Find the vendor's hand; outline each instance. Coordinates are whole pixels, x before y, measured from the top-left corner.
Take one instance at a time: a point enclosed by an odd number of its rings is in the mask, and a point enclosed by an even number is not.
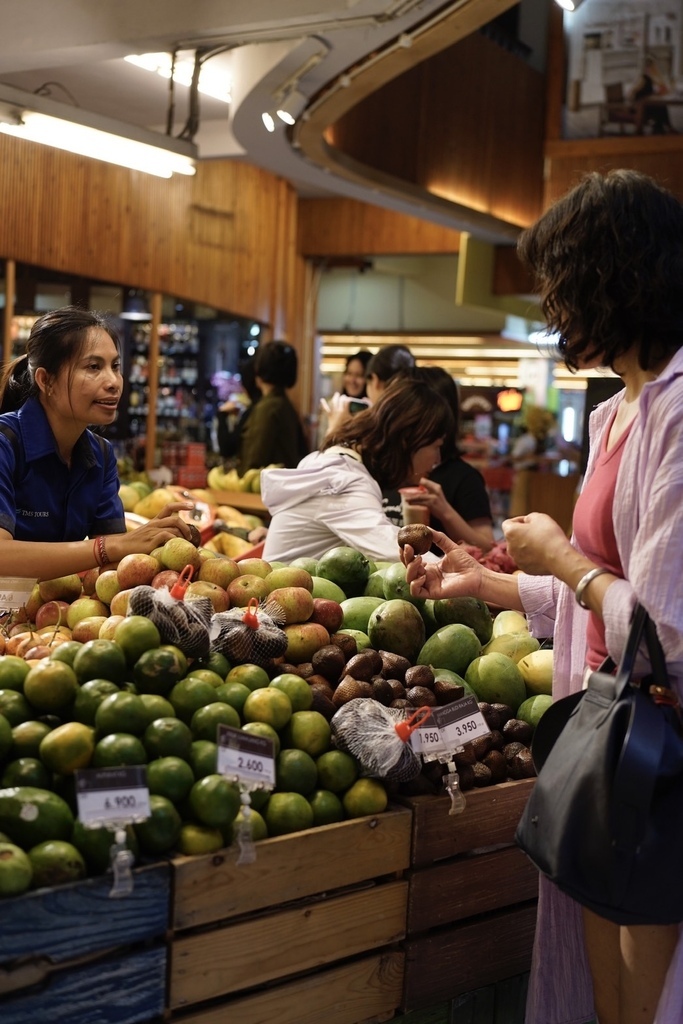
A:
[[[407,544],[402,550],[401,559],[406,566],[406,576],[412,597],[437,599],[441,598],[463,596],[477,596],[481,587],[484,571],[480,563],[470,555],[462,546],[455,543],[443,533],[432,531],[434,543],[444,552],[444,558],[437,562],[423,562],[422,556],[415,556],[411,547]]]
[[[550,516],[542,513],[531,513],[527,515],[505,520],[502,527],[509,553],[519,568],[528,574],[539,575],[553,574],[558,562],[571,546],[570,542],[563,530]]]
[[[156,517],[132,531],[122,534],[112,534],[107,536],[106,543],[107,554],[111,562],[119,561],[127,553],[143,553],[148,554],[174,537],[181,537],[187,540],[192,539],[189,525],[177,514],[181,511],[190,511],[195,507],[192,502],[181,501],[167,504]]]
[[[267,527],[263,526],[260,526],[253,529],[249,532],[247,537],[248,541],[254,545],[258,544],[266,538],[268,531]]]

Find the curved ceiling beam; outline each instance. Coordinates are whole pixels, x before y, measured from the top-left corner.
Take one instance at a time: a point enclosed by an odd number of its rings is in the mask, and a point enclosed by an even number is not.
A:
[[[308,107],[290,131],[290,143],[308,160],[324,171],[331,172],[351,183],[364,186],[390,199],[408,200],[415,209],[434,216],[441,222],[489,241],[508,244],[516,239],[521,227],[486,212],[441,198],[418,186],[355,160],[329,144],[325,136],[332,125],[361,101],[398,76],[463,39],[515,4],[519,0],[460,0],[378,51],[366,57],[326,86]]]

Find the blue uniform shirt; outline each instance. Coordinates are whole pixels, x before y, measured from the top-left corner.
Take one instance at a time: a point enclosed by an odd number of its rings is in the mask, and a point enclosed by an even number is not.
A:
[[[11,439],[0,432],[0,527],[11,533],[16,540],[37,541],[74,541],[98,535],[125,532],[124,510],[118,494],[119,484],[115,454],[107,441],[104,453],[94,434],[86,430],[74,447],[70,469],[59,457],[55,439],[38,398],[29,398],[18,411],[4,414],[0,420],[15,433],[21,456],[16,458]]]

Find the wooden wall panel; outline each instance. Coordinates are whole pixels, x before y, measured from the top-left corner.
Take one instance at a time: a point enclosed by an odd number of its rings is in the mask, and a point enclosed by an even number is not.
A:
[[[308,257],[370,255],[455,253],[459,251],[460,233],[453,229],[444,227],[416,217],[410,216],[347,198],[332,199],[318,198],[299,200],[299,252]]]
[[[625,139],[582,140],[552,143],[548,145],[546,158],[547,176],[545,187],[544,203],[546,207],[557,198],[578,183],[583,174],[595,170],[603,173],[614,168],[630,168],[651,176],[674,193],[683,201],[683,143],[679,136],[650,137]]]
[[[477,32],[385,85],[338,120],[325,134],[330,144],[358,162],[424,188],[434,194],[526,227],[540,214],[542,194],[544,110],[544,76]]]
[[[195,177],[158,178],[0,135],[0,194],[3,198],[3,216],[0,220],[0,256],[56,270],[177,296],[270,324],[277,320],[280,337],[296,332],[299,326],[288,322],[297,305],[288,291],[298,271],[290,265],[296,257],[297,197],[290,184],[243,162],[223,160],[199,162]]]

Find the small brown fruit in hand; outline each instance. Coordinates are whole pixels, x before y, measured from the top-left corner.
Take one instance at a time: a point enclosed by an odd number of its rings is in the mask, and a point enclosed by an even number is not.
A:
[[[187,523],[190,531],[190,542],[196,547],[201,547],[201,537],[200,532],[196,526],[192,523]]]
[[[397,538],[399,546],[402,548],[406,545],[410,545],[416,555],[422,555],[429,551],[432,545],[432,532],[430,528],[422,524],[412,524],[399,529]]]

